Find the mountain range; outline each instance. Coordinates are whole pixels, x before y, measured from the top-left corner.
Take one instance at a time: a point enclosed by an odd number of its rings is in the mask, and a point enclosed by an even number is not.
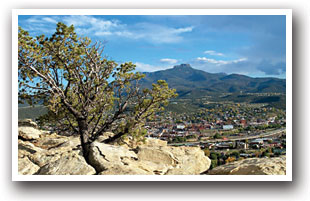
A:
[[[147,72],[143,73],[147,76],[141,80],[142,86],[149,87],[158,80],[165,80],[168,84],[170,88],[175,88],[180,96],[185,95],[189,93],[201,94],[216,93],[285,93],[286,89],[286,80],[277,78],[254,78],[244,75],[236,74],[214,73],[210,73],[200,70],[192,68],[189,64],[181,64],[169,69],[153,72]]]
[[[231,101],[239,103],[241,102],[256,103],[267,103],[273,107],[285,109],[286,107],[285,101],[286,81],[285,79],[271,78],[253,78],[248,76],[237,74],[232,74],[228,75],[224,73],[210,73],[192,68],[189,64],[180,64],[182,65],[177,65],[170,69],[153,72],[145,72],[146,77],[141,80],[142,88],[148,87],[149,88],[158,80],[166,80],[170,88],[175,88],[178,94],[178,98],[183,99],[191,99],[190,103],[186,102],[183,106],[179,104],[178,105],[170,104],[168,110],[173,111],[180,111],[181,113],[185,111],[194,111],[198,108],[205,107],[197,99],[205,96],[209,96],[211,101]],[[39,102],[35,107],[31,107],[27,104],[19,104],[19,118],[21,119],[28,118],[35,119],[39,116],[46,113],[47,109]],[[244,93],[269,93],[267,92],[282,93],[281,95],[267,95],[243,94]],[[232,93],[230,94],[222,95],[222,93]]]

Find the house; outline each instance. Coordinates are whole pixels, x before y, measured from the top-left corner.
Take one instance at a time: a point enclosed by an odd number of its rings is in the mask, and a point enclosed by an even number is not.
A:
[[[185,125],[181,124],[177,124],[177,129],[180,130],[184,130],[185,129]]]
[[[244,127],[245,127],[247,123],[245,119],[241,119],[240,122],[240,124]]]
[[[222,128],[224,130],[230,130],[234,128],[233,125],[223,125]]]
[[[250,144],[263,144],[264,143],[263,139],[255,139],[251,141]]]

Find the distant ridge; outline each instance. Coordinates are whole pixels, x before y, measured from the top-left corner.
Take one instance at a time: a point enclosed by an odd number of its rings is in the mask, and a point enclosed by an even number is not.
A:
[[[236,74],[214,73],[210,73],[192,68],[190,64],[181,64],[169,69],[153,72],[145,72],[146,77],[142,81],[142,85],[146,87],[151,87],[151,84],[159,80],[164,80],[168,82],[170,88],[176,88],[179,94],[196,92],[194,93],[206,93],[210,92],[223,93],[285,93],[286,89],[286,80],[277,78],[254,78],[244,75]]]

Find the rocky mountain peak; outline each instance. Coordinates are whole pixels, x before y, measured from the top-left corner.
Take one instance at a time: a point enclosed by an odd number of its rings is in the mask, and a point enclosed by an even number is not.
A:
[[[174,68],[192,68],[190,64],[181,64],[179,65],[175,65]]]

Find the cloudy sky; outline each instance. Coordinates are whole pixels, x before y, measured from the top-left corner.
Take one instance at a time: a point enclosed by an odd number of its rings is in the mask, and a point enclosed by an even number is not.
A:
[[[40,15],[32,16],[19,16],[19,26],[28,31],[33,37],[41,34],[50,35],[55,32],[56,23],[60,21],[68,25],[73,24],[79,36],[85,36],[89,37],[94,41],[105,41],[105,55],[119,63],[130,61],[136,64],[138,71],[154,71],[166,69],[182,63],[189,63],[194,68],[213,73],[224,72],[229,74],[234,73],[243,74],[254,77],[274,77],[285,78],[286,61],[286,23],[285,16],[245,16],[227,16],[223,15],[219,16],[212,15],[206,16],[189,16],[183,15],[173,16],[153,16],[149,15],[133,16],[119,16],[115,15],[111,16],[81,16],[77,15],[71,16],[44,16]]]

